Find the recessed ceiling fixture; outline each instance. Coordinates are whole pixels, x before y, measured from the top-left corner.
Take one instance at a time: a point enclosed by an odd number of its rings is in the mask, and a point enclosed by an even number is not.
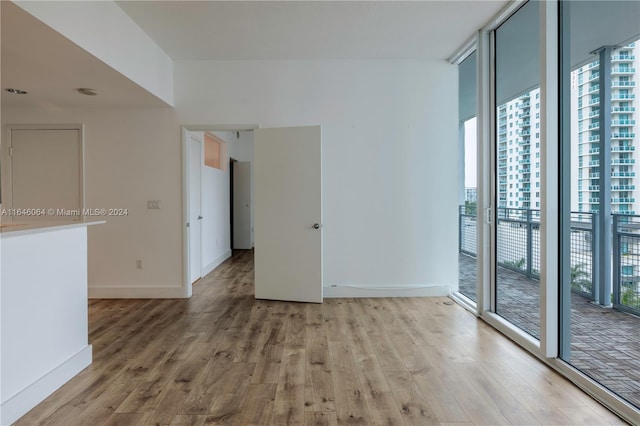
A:
[[[96,96],[97,94],[97,93],[94,89],[88,88],[78,88],[77,91],[81,94],[89,96]]]
[[[17,94],[21,95],[28,94],[28,92],[20,89],[12,88],[6,88],[5,91],[9,92],[7,93]]]

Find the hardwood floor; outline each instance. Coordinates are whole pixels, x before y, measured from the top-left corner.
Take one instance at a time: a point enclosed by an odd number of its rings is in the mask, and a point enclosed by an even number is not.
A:
[[[327,299],[323,305],[254,300],[253,295],[253,256],[249,251],[235,255],[195,286],[191,300],[92,300],[89,304],[90,341],[94,350],[94,363],[18,421],[17,425],[206,425],[223,424],[246,425],[322,425],[345,424],[385,425],[476,424],[583,424],[596,425],[624,423],[577,388],[447,298],[347,299]]]

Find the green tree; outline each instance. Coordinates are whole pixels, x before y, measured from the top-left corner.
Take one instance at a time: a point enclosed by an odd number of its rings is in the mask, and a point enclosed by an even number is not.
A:
[[[581,263],[575,265],[571,267],[571,285],[572,289],[578,290],[584,292],[590,292],[591,284],[590,275],[585,269],[587,264]]]

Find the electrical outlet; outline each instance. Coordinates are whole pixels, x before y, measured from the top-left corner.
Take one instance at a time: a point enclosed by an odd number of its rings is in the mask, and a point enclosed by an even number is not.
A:
[[[147,209],[160,209],[160,200],[148,200],[147,203]]]
[[[143,265],[142,267],[142,260],[138,259],[137,261],[136,259],[136,268],[138,269],[142,269]]]

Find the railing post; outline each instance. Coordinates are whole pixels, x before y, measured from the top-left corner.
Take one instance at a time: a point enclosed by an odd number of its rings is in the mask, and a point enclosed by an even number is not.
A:
[[[458,219],[459,224],[458,229],[459,227],[458,243],[459,249],[459,253],[462,253],[462,244],[463,238],[462,231],[463,233],[462,224],[463,224],[462,215],[463,206],[459,206]]]
[[[591,258],[592,266],[592,284],[591,288],[592,298],[594,301],[599,302],[600,276],[600,234],[598,213],[592,213],[592,260]]]
[[[530,278],[532,277],[532,229],[533,225],[532,220],[532,210],[527,208],[526,215],[527,228],[526,243],[527,246],[526,251],[526,276]]]
[[[613,245],[613,280],[612,284],[613,290],[613,298],[612,303],[616,305],[620,304],[620,294],[621,272],[621,263],[620,240],[620,234],[618,226],[619,220],[618,214],[612,215],[613,221],[613,229],[612,233]]]
[[[599,49],[599,87],[600,93],[599,100],[600,104],[599,123],[599,204],[598,208],[600,225],[599,230],[601,234],[599,242],[599,255],[600,270],[598,303],[604,306],[611,306],[611,260],[610,256],[612,251],[611,206],[611,88],[611,54],[613,47],[606,46]]]

